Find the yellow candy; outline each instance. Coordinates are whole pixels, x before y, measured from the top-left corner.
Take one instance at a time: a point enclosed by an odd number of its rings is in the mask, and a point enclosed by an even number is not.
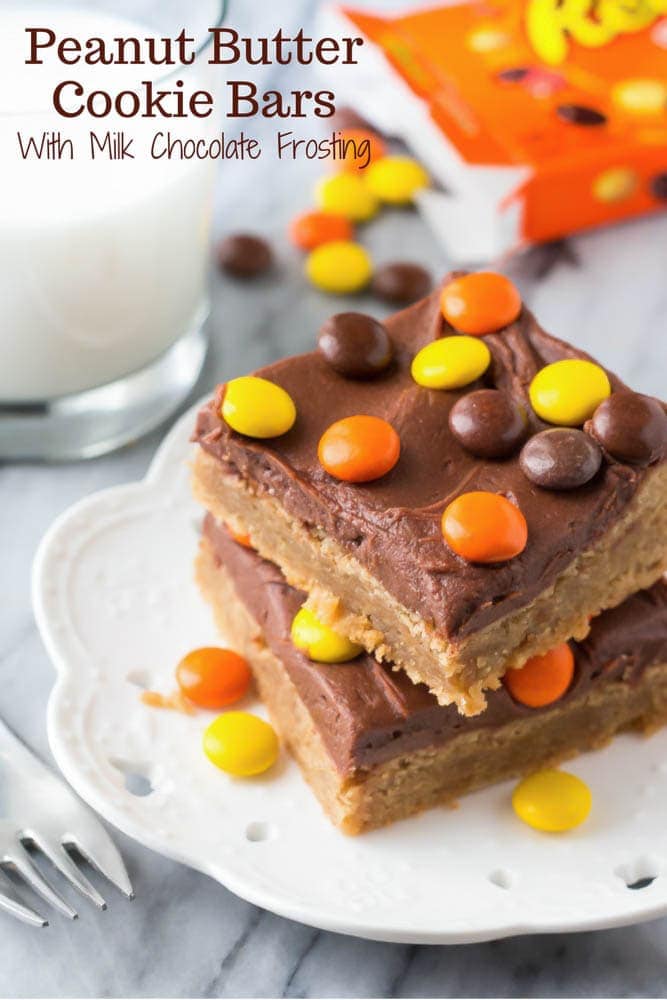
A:
[[[532,406],[537,415],[549,423],[565,426],[579,426],[592,416],[597,406],[612,393],[609,380],[603,369],[593,362],[581,359],[566,359],[548,365],[539,371],[531,383],[529,393]]]
[[[637,187],[638,178],[635,172],[629,168],[617,167],[608,169],[597,175],[593,182],[592,192],[595,199],[604,203],[613,203],[623,200],[633,194]]]
[[[567,772],[556,770],[545,770],[532,775],[521,782],[514,791],[512,798],[512,805],[517,816],[531,827],[544,832],[562,832],[572,829],[585,821],[591,811],[592,799],[590,789],[581,779]]]
[[[290,430],[296,420],[296,408],[290,396],[283,388],[263,378],[252,376],[244,376],[232,380],[227,384],[221,409],[221,416],[232,429],[247,436],[262,439],[280,436]]]
[[[291,638],[296,647],[305,651],[311,660],[324,663],[341,663],[351,660],[360,654],[362,647],[337,633],[332,629],[320,622],[311,611],[305,608],[301,608],[294,618],[291,628]]]
[[[322,179],[316,188],[316,200],[319,207],[326,212],[337,214],[358,222],[367,221],[375,215],[379,207],[377,199],[365,182],[363,178],[347,171]]]
[[[346,294],[358,292],[369,283],[373,269],[371,258],[365,249],[352,241],[332,241],[315,248],[306,259],[305,270],[308,277],[315,286],[326,292],[338,294]]]
[[[491,26],[492,27],[480,27],[469,33],[466,39],[466,44],[469,49],[476,52],[481,53],[493,52],[499,49],[504,48],[512,41],[507,33]]]
[[[275,732],[269,724],[255,715],[239,711],[231,711],[217,717],[206,729],[203,738],[204,751],[209,760],[220,769],[234,776],[245,777],[259,774],[265,771],[275,763],[279,750],[279,743]]]
[[[366,169],[366,182],[368,187],[378,199],[387,203],[397,205],[404,205],[412,202],[416,193],[429,185],[429,178],[427,173],[418,162],[408,157],[398,156],[387,156],[375,161]]]
[[[637,115],[653,115],[660,114],[667,109],[667,85],[659,79],[628,79],[619,83],[612,89],[612,100],[620,108],[629,113]]]
[[[480,377],[487,369],[491,360],[491,354],[485,343],[477,337],[461,335],[440,338],[421,349],[413,360],[411,368],[412,378],[421,386],[438,389],[455,389],[463,387]]]

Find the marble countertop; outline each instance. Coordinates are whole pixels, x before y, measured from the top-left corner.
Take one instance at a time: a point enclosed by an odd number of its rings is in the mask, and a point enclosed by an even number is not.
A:
[[[472,946],[422,947],[380,944],[319,932],[256,909],[203,876],[153,854],[116,834],[137,892],[132,904],[109,891],[109,910],[101,914],[84,906],[76,924],[54,917],[48,930],[37,932],[0,915],[0,995],[16,997],[230,996],[367,997],[503,996],[572,997],[664,996],[667,976],[667,919],[631,928],[586,934],[528,937]],[[633,386],[649,393],[663,393],[667,361],[667,215],[587,235],[531,251],[504,265],[546,327],[600,356]],[[236,283],[212,273],[211,353],[195,398],[222,379],[310,345],[322,320],[345,305],[308,288],[301,274],[301,260],[284,239],[286,222],[308,202],[308,191],[319,171],[314,163],[277,164],[267,158],[242,171],[228,166],[221,173],[216,206],[216,231],[254,230],[272,237],[279,262],[273,276],[252,284]],[[0,465],[0,714],[44,760],[50,759],[43,721],[53,673],[38,636],[30,607],[30,562],[40,538],[55,516],[80,497],[104,487],[142,477],[164,430],[113,455],[79,465]],[[363,237],[379,262],[403,258],[427,264],[436,276],[447,271],[448,261],[416,214],[391,211],[367,228]],[[291,0],[281,5],[280,21],[285,28],[310,25],[315,3]],[[239,28],[267,33],[272,26],[247,3],[237,3]],[[353,306],[383,315],[376,301],[356,300]],[[272,86],[271,70],[262,75],[265,86]],[[289,87],[285,74],[275,86]]]

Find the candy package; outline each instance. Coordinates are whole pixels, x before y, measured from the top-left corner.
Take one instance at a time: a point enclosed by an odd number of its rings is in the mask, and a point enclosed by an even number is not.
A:
[[[431,172],[435,186],[419,195],[419,205],[454,258],[469,261],[483,260],[528,244],[560,238],[581,229],[666,208],[667,196],[667,0],[467,0],[451,5],[439,4],[398,16],[385,17],[341,7],[331,8],[328,15],[348,35],[352,29],[367,39],[355,74],[347,66],[336,82],[338,99],[349,102],[378,129],[403,139]]]

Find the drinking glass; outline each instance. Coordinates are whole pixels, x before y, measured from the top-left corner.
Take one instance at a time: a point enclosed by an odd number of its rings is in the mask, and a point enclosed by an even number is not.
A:
[[[211,138],[219,126],[216,110],[207,118],[156,118],[105,116],[60,117],[51,105],[54,87],[62,81],[80,81],[84,91],[140,90],[148,79],[158,88],[217,93],[220,68],[209,66],[210,29],[224,22],[226,2],[179,0],[41,0],[37,5],[19,0],[0,0],[0,303],[0,459],[64,460],[99,455],[134,439],[158,425],[185,400],[201,372],[207,345],[209,235],[215,167],[213,159],[150,158],[150,147],[158,131],[178,138]],[[54,47],[40,51],[42,65],[25,65],[30,49],[25,27],[50,26],[59,37],[176,37],[183,28],[195,41],[197,56],[193,64],[104,66],[64,65],[57,60]],[[76,109],[75,90],[67,90],[67,110]],[[123,145],[135,155],[121,156]]]

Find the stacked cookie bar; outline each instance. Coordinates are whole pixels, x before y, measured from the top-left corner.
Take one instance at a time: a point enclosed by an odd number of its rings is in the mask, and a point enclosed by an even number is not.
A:
[[[660,578],[667,567],[667,416],[662,403],[634,392],[580,351],[542,331],[507,278],[494,274],[450,275],[433,295],[381,324],[359,313],[334,316],[320,332],[318,348],[222,386],[197,419],[194,489],[208,511],[198,561],[198,579],[224,630],[248,656],[275,724],[331,818],[349,833],[364,830],[597,745],[628,725],[657,726],[667,717],[667,592]]]

